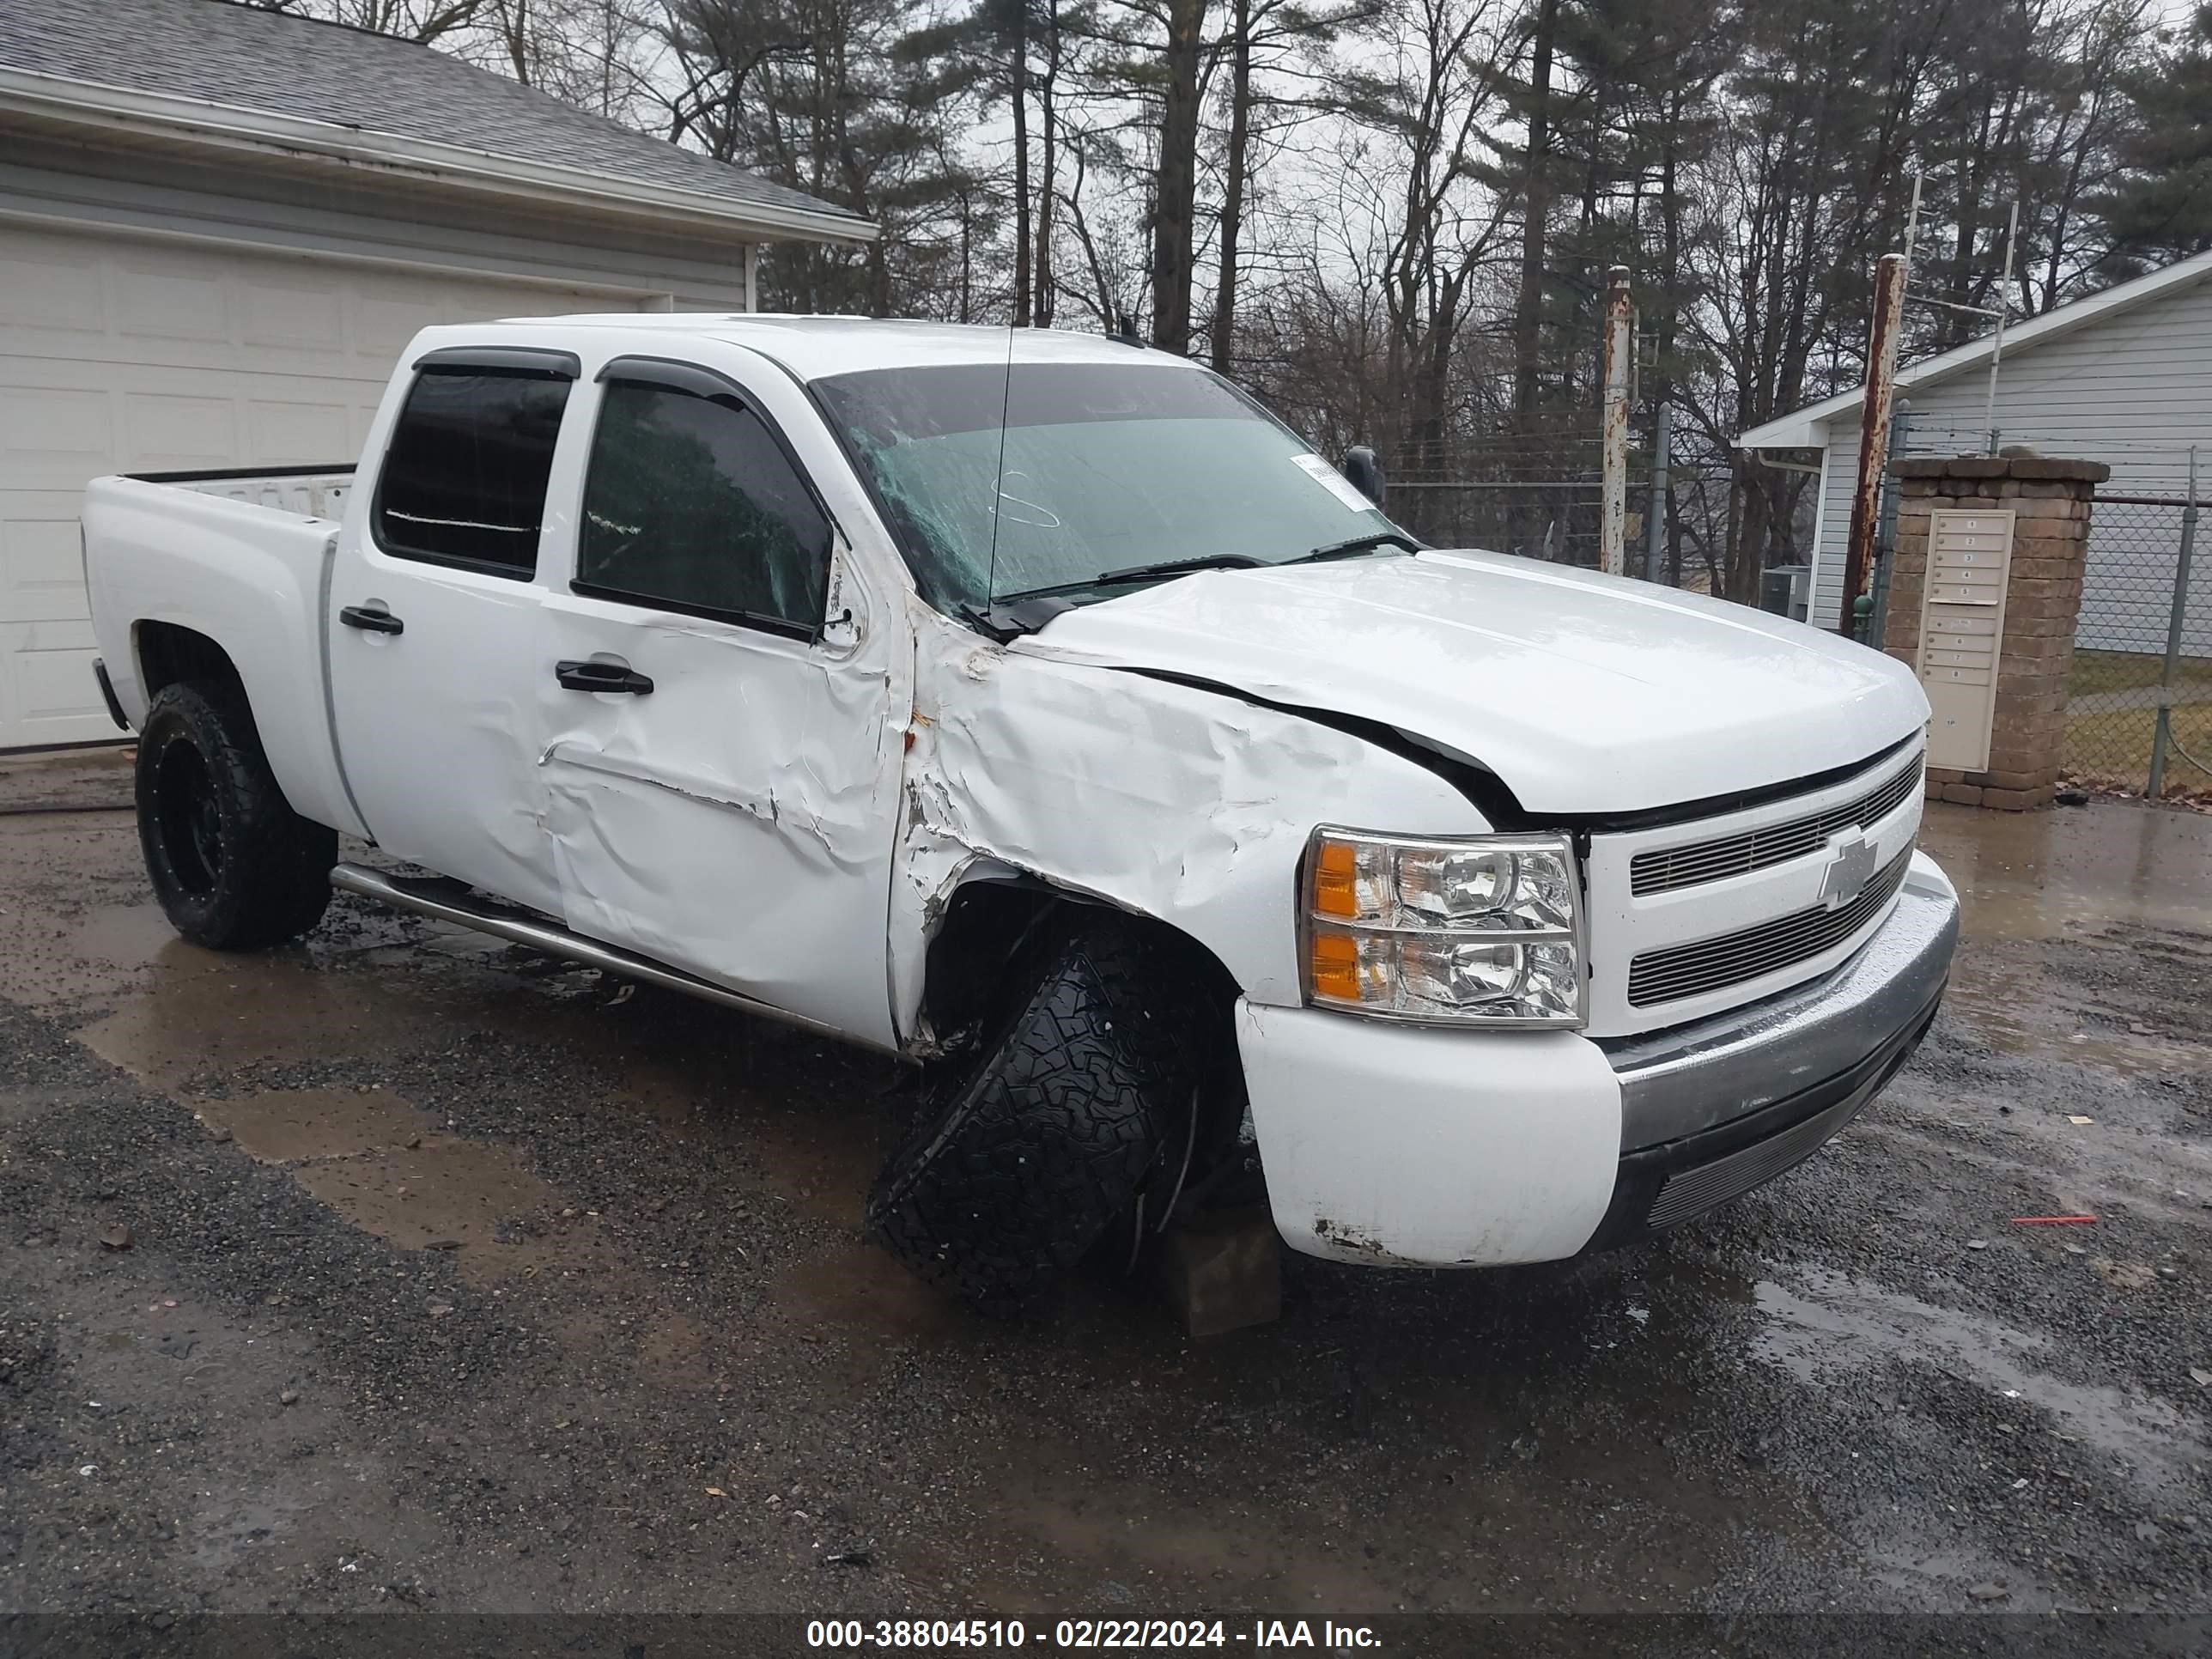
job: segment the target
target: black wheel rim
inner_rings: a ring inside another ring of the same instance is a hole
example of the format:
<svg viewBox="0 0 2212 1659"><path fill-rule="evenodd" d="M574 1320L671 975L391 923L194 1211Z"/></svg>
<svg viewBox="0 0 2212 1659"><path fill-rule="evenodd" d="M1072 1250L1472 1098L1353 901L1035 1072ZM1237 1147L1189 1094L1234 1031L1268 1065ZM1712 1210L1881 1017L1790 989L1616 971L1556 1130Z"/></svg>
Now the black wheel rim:
<svg viewBox="0 0 2212 1659"><path fill-rule="evenodd" d="M159 759L155 778L156 815L167 860L180 889L196 897L213 892L223 867L220 814L211 775L201 754L190 743L169 744Z"/></svg>

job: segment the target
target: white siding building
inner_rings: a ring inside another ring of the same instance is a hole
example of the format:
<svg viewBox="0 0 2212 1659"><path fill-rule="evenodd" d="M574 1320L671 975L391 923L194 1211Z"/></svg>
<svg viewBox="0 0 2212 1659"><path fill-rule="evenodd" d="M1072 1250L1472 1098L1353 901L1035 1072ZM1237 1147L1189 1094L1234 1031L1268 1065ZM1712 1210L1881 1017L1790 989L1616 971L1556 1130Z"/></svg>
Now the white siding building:
<svg viewBox="0 0 2212 1659"><path fill-rule="evenodd" d="M875 228L842 210L620 126L425 47L353 29L213 0L0 0L0 750L117 738L91 672L93 649L76 522L82 486L100 473L352 461L398 352L424 324L580 310L751 309L757 248L769 241L872 240Z"/></svg>
<svg viewBox="0 0 2212 1659"><path fill-rule="evenodd" d="M2190 447L2200 446L2200 498L2212 496L2212 255L2205 253L2008 328L2001 360L1993 421L1986 413L1992 343L1987 337L1913 365L1899 374L1899 395L1909 405L1905 453L1984 453L1992 424L2001 445L2027 444L2046 455L2104 462L2113 470L2102 495L2183 495ZM1854 389L1741 434L1737 446L1792 461L1816 461L1820 471L1808 562L1814 566L1811 622L1836 627L1862 421L1862 394ZM2154 651L2164 648L2163 616L2149 624L2148 609L2101 614L2098 602L2100 550L2094 531L2080 641L2107 649ZM2191 654L2212 654L2212 557L2198 566L2205 602L2191 605Z"/></svg>

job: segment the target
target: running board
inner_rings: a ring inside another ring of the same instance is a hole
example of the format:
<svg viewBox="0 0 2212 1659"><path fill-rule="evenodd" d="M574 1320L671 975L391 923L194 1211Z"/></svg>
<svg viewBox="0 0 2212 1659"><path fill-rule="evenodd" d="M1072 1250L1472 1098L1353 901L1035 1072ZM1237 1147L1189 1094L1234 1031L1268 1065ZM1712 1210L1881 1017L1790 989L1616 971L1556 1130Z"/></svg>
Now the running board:
<svg viewBox="0 0 2212 1659"><path fill-rule="evenodd" d="M858 1040L822 1022L785 1011L635 954L602 944L553 923L497 907L461 884L444 878L398 877L346 862L331 871L332 888L375 900L393 908L459 925L559 958L701 999L848 1042Z"/></svg>

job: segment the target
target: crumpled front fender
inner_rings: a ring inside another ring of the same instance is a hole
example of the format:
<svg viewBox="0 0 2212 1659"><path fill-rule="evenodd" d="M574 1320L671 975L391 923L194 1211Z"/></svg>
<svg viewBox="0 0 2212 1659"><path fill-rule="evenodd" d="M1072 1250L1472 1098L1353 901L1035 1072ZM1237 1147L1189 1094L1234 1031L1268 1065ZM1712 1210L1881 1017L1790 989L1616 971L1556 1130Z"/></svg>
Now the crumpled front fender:
<svg viewBox="0 0 2212 1659"><path fill-rule="evenodd" d="M1018 874L1164 922L1210 950L1253 1003L1290 1006L1301 1000L1297 919L1300 866L1311 830L1320 823L1419 833L1477 834L1491 827L1477 809L1440 776L1355 736L1233 696L1109 668L1053 660L994 646L926 612L917 620L918 665L891 901L893 1003L902 1033L915 1035L927 943L963 883Z"/></svg>

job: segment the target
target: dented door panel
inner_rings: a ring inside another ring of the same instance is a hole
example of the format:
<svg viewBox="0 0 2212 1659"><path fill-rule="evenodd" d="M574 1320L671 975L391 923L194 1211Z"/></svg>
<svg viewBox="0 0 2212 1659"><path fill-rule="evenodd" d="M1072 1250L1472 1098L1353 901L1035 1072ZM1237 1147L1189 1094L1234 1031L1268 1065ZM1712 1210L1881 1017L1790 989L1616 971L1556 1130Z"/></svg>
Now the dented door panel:
<svg viewBox="0 0 2212 1659"><path fill-rule="evenodd" d="M896 799L897 752L886 642L846 653L725 623L678 617L575 594L553 594L545 605L541 660L620 660L653 683L649 696L563 690L547 668L539 697L545 739L538 758L549 836L569 928L653 957L881 1047L894 1042L884 985L885 913Z"/></svg>

